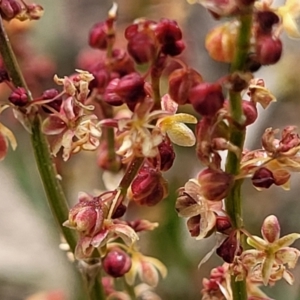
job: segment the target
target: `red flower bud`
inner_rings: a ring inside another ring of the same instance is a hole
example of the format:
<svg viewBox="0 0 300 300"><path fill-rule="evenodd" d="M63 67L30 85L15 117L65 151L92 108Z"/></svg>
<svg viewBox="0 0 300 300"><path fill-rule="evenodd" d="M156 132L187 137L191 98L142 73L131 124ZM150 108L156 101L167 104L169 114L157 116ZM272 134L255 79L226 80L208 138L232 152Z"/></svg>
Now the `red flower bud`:
<svg viewBox="0 0 300 300"><path fill-rule="evenodd" d="M280 58L282 53L282 43L280 39L276 38L274 38L270 35L265 35L258 37L256 45L256 52L259 62L263 65L267 65L274 64L279 61Z"/></svg>
<svg viewBox="0 0 300 300"><path fill-rule="evenodd" d="M28 97L26 89L22 87L19 87L15 89L8 98L10 102L17 106L21 106L19 107L25 106L28 102Z"/></svg>
<svg viewBox="0 0 300 300"><path fill-rule="evenodd" d="M243 100L242 103L242 107L244 115L246 119L244 125L247 126L255 122L258 116L257 108L256 107L255 103L251 102L252 101Z"/></svg>
<svg viewBox="0 0 300 300"><path fill-rule="evenodd" d="M153 60L155 56L156 52L156 47L153 39L146 33L142 32L138 32L138 33L130 38L127 47L128 53L130 54L137 64L142 64L147 63Z"/></svg>
<svg viewBox="0 0 300 300"><path fill-rule="evenodd" d="M92 236L99 232L101 229L104 218L103 213L103 204L101 200L97 197L93 197L84 193L79 196L79 201L74 207L70 209L69 214L69 219L65 225L76 230L83 235Z"/></svg>
<svg viewBox="0 0 300 300"><path fill-rule="evenodd" d="M149 167L145 167L140 170L138 174L131 184L131 188L132 198L135 202L141 205L154 206L166 197L168 193L167 190L167 183L161 175L161 173L153 169L147 168Z"/></svg>
<svg viewBox="0 0 300 300"><path fill-rule="evenodd" d="M112 53L113 62L111 67L113 72L116 72L121 77L131 73L135 72L135 70L134 63L132 59L126 51L122 49L114 49Z"/></svg>
<svg viewBox="0 0 300 300"><path fill-rule="evenodd" d="M18 15L22 10L21 4L18 1L14 0L2 0L0 3L0 13L3 19L7 20L8 21L12 19Z"/></svg>
<svg viewBox="0 0 300 300"><path fill-rule="evenodd" d="M181 41L177 41L173 43L171 43L163 44L161 48L161 52L166 55L175 56L176 56L182 53L185 48L185 46L184 42L180 40Z"/></svg>
<svg viewBox="0 0 300 300"><path fill-rule="evenodd" d="M158 149L159 152L158 157L151 158L147 159L150 161L154 168L159 168L159 170L164 172L169 170L172 166L175 159L175 154L172 143L168 140L165 140L159 144Z"/></svg>
<svg viewBox="0 0 300 300"><path fill-rule="evenodd" d="M146 95L145 91L144 90L144 84L145 82L143 78L137 73L131 73L121 78L118 83L115 89L116 94L120 96L127 105L131 106L135 106L137 102L143 99Z"/></svg>
<svg viewBox="0 0 300 300"><path fill-rule="evenodd" d="M54 98L59 94L58 90L54 89L51 89L44 91L42 95L42 99L45 100L49 100ZM62 105L62 98L60 97L56 99L48 103L47 102L47 106L49 106L57 111L60 111L61 103ZM42 106L42 109L47 113L53 113L46 107Z"/></svg>
<svg viewBox="0 0 300 300"><path fill-rule="evenodd" d="M272 29L273 25L277 24L279 21L279 17L274 12L267 10L263 11L258 11L256 14L256 20L258 23L259 24L259 28L262 34L271 34Z"/></svg>
<svg viewBox="0 0 300 300"><path fill-rule="evenodd" d="M159 43L164 44L170 44L181 39L182 39L182 33L176 21L164 18L159 21L156 26L154 31L159 42Z"/></svg>
<svg viewBox="0 0 300 300"><path fill-rule="evenodd" d="M201 216L199 215L197 215L192 217L187 220L187 227L191 236L191 237L195 237L199 236L200 232L200 222Z"/></svg>
<svg viewBox="0 0 300 300"><path fill-rule="evenodd" d="M262 167L255 172L252 178L252 183L255 187L260 188L269 188L275 181L273 175L273 173L268 169L264 167Z"/></svg>
<svg viewBox="0 0 300 300"><path fill-rule="evenodd" d="M114 278L121 277L129 271L132 265L130 256L127 253L122 250L118 248L112 248L114 249L110 250L103 260L103 268L106 273Z"/></svg>
<svg viewBox="0 0 300 300"><path fill-rule="evenodd" d="M117 84L118 86L120 79L118 78L114 78L116 79L111 80L106 88L104 93L103 98L108 104L115 106L119 106L123 104L123 100L116 92Z"/></svg>
<svg viewBox="0 0 300 300"><path fill-rule="evenodd" d="M189 96L190 89L203 81L202 77L198 72L193 69L187 68L180 68L182 69L177 69L170 74L169 79L169 91L168 91L171 98L171 99L180 105L186 104L189 100L188 98Z"/></svg>
<svg viewBox="0 0 300 300"><path fill-rule="evenodd" d="M240 246L238 242L235 234L233 234L226 238L224 242L218 247L216 251L217 255L218 255L223 258L224 261L228 263L232 263L236 255L240 255L242 251L242 247Z"/></svg>
<svg viewBox="0 0 300 300"><path fill-rule="evenodd" d="M198 181L201 186L201 189L203 193L203 196L208 200L215 201L219 201L226 197L228 193L230 188L234 181L234 177L230 174L227 173L220 170L215 170L208 168L199 173L198 177Z"/></svg>
<svg viewBox="0 0 300 300"><path fill-rule="evenodd" d="M229 234L232 229L232 226L230 220L227 216L217 216L216 219L216 230L221 233L225 234Z"/></svg>
<svg viewBox="0 0 300 300"><path fill-rule="evenodd" d="M224 102L224 98L221 85L217 83L201 83L191 89L189 96L190 103L192 104L195 110L199 113L204 116L214 116L218 110L222 108Z"/></svg>
<svg viewBox="0 0 300 300"><path fill-rule="evenodd" d="M90 31L89 36L89 45L93 48L101 49L104 50L107 48L108 42L108 36L107 31L108 33L108 27L106 22L99 22L94 25Z"/></svg>

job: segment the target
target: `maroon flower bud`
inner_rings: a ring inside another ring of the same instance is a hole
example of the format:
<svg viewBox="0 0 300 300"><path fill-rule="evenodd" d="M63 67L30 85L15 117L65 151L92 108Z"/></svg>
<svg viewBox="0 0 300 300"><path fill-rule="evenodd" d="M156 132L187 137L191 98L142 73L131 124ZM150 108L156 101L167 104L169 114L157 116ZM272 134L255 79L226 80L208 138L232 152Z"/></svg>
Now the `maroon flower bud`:
<svg viewBox="0 0 300 300"><path fill-rule="evenodd" d="M282 53L282 43L280 39L276 38L274 38L270 35L265 35L258 37L256 45L256 52L259 62L263 65L267 65L274 64L279 61L280 58Z"/></svg>
<svg viewBox="0 0 300 300"><path fill-rule="evenodd" d="M146 95L144 89L144 84L145 82L143 78L137 73L131 73L121 78L118 83L115 89L116 94L120 96L123 100L124 102L130 106L134 105L135 106L137 102L143 99Z"/></svg>
<svg viewBox="0 0 300 300"><path fill-rule="evenodd" d="M125 213L127 209L127 207L122 203L121 203L117 206L119 207L116 207L112 216L112 219L117 219L122 217Z"/></svg>
<svg viewBox="0 0 300 300"><path fill-rule="evenodd" d="M18 87L12 92L8 99L9 99L10 102L17 106L21 106L19 107L25 106L28 102L28 95L26 89L22 87Z"/></svg>
<svg viewBox="0 0 300 300"><path fill-rule="evenodd" d="M153 60L155 56L156 52L156 47L153 39L146 33L142 32L138 32L137 34L130 38L130 39L127 46L128 53L130 54L137 64L142 64L147 63Z"/></svg>
<svg viewBox="0 0 300 300"><path fill-rule="evenodd" d="M103 263L103 268L106 273L114 278L121 277L129 271L132 265L130 256L125 252L122 250L118 248L112 248L114 249L110 250L103 260L102 265Z"/></svg>
<svg viewBox="0 0 300 300"><path fill-rule="evenodd" d="M151 158L147 159L150 161L154 168L159 168L160 171L164 172L169 170L172 166L175 159L175 154L172 143L168 140L165 140L159 144L158 148L159 152L158 157Z"/></svg>
<svg viewBox="0 0 300 300"><path fill-rule="evenodd" d="M195 110L199 113L204 116L214 116L218 110L222 108L224 102L224 98L221 85L217 83L201 83L191 89L189 96L190 103L192 104Z"/></svg>
<svg viewBox="0 0 300 300"><path fill-rule="evenodd" d="M166 197L168 193L167 190L167 183L161 175L161 173L153 169L145 167L140 170L138 174L131 184L131 188L132 198L135 202L141 205L154 206Z"/></svg>
<svg viewBox="0 0 300 300"><path fill-rule="evenodd" d="M230 220L227 216L217 216L216 219L216 230L221 233L225 234L229 234L232 229L232 226Z"/></svg>
<svg viewBox="0 0 300 300"><path fill-rule="evenodd" d="M106 88L110 80L112 79L108 71L104 68L100 68L99 70L96 70L92 72L94 78L89 84L89 89L91 90L95 88L97 89L99 94L103 94L105 92L105 88Z"/></svg>
<svg viewBox="0 0 300 300"><path fill-rule="evenodd" d="M262 65L261 64L258 59L257 55L252 53L253 54L249 54L246 60L245 65L245 70L248 71L253 72L251 73L258 71Z"/></svg>
<svg viewBox="0 0 300 300"><path fill-rule="evenodd" d="M277 24L279 21L279 17L274 12L267 10L263 11L258 11L256 14L256 19L259 25L259 28L262 34L271 34L272 29L273 25Z"/></svg>
<svg viewBox="0 0 300 300"><path fill-rule="evenodd" d="M173 43L171 43L163 44L161 48L161 52L166 55L175 56L180 55L183 51L185 49L185 45L183 41L179 40L181 41L177 41Z"/></svg>
<svg viewBox="0 0 300 300"><path fill-rule="evenodd" d="M135 70L134 63L132 59L126 51L122 49L114 49L112 53L113 63L111 67L112 67L112 71L117 73L121 77L136 71Z"/></svg>
<svg viewBox="0 0 300 300"><path fill-rule="evenodd" d="M274 183L274 184L280 186L286 184L290 179L291 175L287 170L281 169L280 169L273 171Z"/></svg>
<svg viewBox="0 0 300 300"><path fill-rule="evenodd" d="M197 215L192 217L187 220L187 227L191 236L191 237L195 237L199 236L200 232L200 222L201 216L199 215Z"/></svg>
<svg viewBox="0 0 300 300"><path fill-rule="evenodd" d="M232 175L222 171L223 170L215 170L208 168L199 173L198 177L198 181L201 186L201 189L203 193L203 196L208 200L215 201L219 201L226 197L234 181L234 177Z"/></svg>
<svg viewBox="0 0 300 300"><path fill-rule="evenodd" d="M258 114L256 106L252 101L244 100L242 102L242 107L245 118L246 119L244 125L247 126L255 122L258 116Z"/></svg>
<svg viewBox="0 0 300 300"><path fill-rule="evenodd" d="M42 99L45 100L49 100L54 98L59 94L58 90L54 89L51 89L44 91L42 95ZM62 102L62 98L60 97L56 99L48 103L47 102L47 106L49 106L57 111L60 111L60 109ZM48 108L43 106L43 110L47 113L52 113Z"/></svg>
<svg viewBox="0 0 300 300"><path fill-rule="evenodd" d="M176 21L164 18L159 21L156 26L154 31L159 42L159 43L164 44L171 44L181 39L182 39L182 33Z"/></svg>
<svg viewBox="0 0 300 300"><path fill-rule="evenodd" d="M104 218L103 209L103 203L99 198L90 196L89 194L81 193L79 197L79 202L74 207L70 209L68 221L64 225L71 228L76 230L83 235L92 236L99 232L101 229Z"/></svg>
<svg viewBox="0 0 300 300"><path fill-rule="evenodd" d="M264 167L263 167L255 171L255 172L252 178L252 183L255 187L260 188L269 188L275 181L273 175L273 173L268 169Z"/></svg>
<svg viewBox="0 0 300 300"><path fill-rule="evenodd" d="M169 79L169 94L172 100L181 105L185 104L190 100L188 99L189 95L190 89L203 81L202 77L198 72L193 69L187 68L180 68L182 69L177 69L170 74Z"/></svg>
<svg viewBox="0 0 300 300"><path fill-rule="evenodd" d="M232 263L236 255L240 255L242 251L242 247L240 246L238 242L235 234L232 234L224 240L224 242L218 247L216 251L217 255L218 255L223 258L224 261L228 263Z"/></svg>
<svg viewBox="0 0 300 300"><path fill-rule="evenodd" d="M14 0L2 0L0 3L0 13L3 18L4 19L8 21L12 19L18 15L22 10L21 4L18 1Z"/></svg>
<svg viewBox="0 0 300 300"><path fill-rule="evenodd" d="M111 105L115 106L119 106L123 104L124 103L122 98L116 93L116 88L120 80L119 78L114 78L116 79L111 80L105 90L103 97L104 101Z"/></svg>
<svg viewBox="0 0 300 300"><path fill-rule="evenodd" d="M96 23L92 28L89 33L89 45L93 48L95 48L104 50L107 48L108 42L108 27L106 22L98 22L100 23Z"/></svg>

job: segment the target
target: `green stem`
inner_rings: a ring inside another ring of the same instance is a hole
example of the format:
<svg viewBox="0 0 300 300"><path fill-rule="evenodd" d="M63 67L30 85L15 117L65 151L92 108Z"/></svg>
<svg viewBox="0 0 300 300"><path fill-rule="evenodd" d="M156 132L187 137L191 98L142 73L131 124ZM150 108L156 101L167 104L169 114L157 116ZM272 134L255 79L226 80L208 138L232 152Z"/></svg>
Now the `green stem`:
<svg viewBox="0 0 300 300"><path fill-rule="evenodd" d="M252 24L252 7L250 6L247 12L240 16L240 26L236 46L237 51L233 62L231 66L231 73L238 71L243 71L249 50ZM240 94L232 91L229 94L230 110L232 119L232 123L230 126L230 142L242 150L244 145L245 135L245 130L242 125L243 121L242 99ZM238 230L243 227L242 210L241 187L243 180L237 180L225 200L225 204L226 210L231 220L233 226ZM236 281L234 276L232 276L231 281L232 292L234 300L247 300L246 280L240 281ZM232 152L229 152L227 157L226 166L226 172L235 175L239 175L241 157Z"/></svg>
<svg viewBox="0 0 300 300"><path fill-rule="evenodd" d="M32 132L31 139L35 157L39 171L51 210L66 240L69 245L72 252L74 252L76 244L77 239L73 231L66 227L62 225L68 218L69 208L64 193L60 184L58 178L52 159L48 143L45 136L42 132L40 128L40 118L37 116L35 116L32 122Z"/></svg>
<svg viewBox="0 0 300 300"><path fill-rule="evenodd" d="M31 139L36 161L41 178L47 197L48 202L54 217L57 222L66 241L69 245L73 253L75 249L77 240L76 234L62 225L64 221L68 219L69 208L54 165L51 156L49 145L47 140L41 129L41 120L36 111L32 110L28 116L24 114L24 118L28 118L32 132ZM32 96L30 91L27 86L17 61L4 27L2 18L0 16L0 52L7 71L15 87L22 87L26 89L30 101L32 101ZM102 290L101 282L96 280L89 293L91 295L91 300L105 300Z"/></svg>

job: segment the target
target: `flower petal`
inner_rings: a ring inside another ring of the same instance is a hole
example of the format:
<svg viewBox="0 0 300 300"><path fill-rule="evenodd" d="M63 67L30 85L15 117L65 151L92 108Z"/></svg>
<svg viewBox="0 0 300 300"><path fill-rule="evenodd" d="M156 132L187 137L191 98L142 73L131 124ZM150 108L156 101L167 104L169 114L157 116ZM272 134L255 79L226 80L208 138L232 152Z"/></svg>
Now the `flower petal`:
<svg viewBox="0 0 300 300"><path fill-rule="evenodd" d="M181 146L185 146L189 147L195 145L196 141L196 139L192 130L188 128L185 124L179 123L174 123L170 128L166 130L167 133L170 139L173 143L178 145Z"/></svg>

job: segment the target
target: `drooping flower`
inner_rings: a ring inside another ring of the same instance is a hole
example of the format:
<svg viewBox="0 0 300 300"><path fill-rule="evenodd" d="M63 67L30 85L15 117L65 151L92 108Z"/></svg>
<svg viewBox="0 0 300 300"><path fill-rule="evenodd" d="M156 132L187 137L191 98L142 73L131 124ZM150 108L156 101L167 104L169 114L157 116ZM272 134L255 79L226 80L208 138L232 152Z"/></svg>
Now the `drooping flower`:
<svg viewBox="0 0 300 300"><path fill-rule="evenodd" d="M179 190L179 196L176 202L176 209L179 215L183 217L188 218L187 225L192 236L198 239L204 238L208 235L215 229L217 218L217 213L222 211L222 201L210 201L204 198L202 192L201 187L196 180L192 179L186 183L184 187Z"/></svg>

